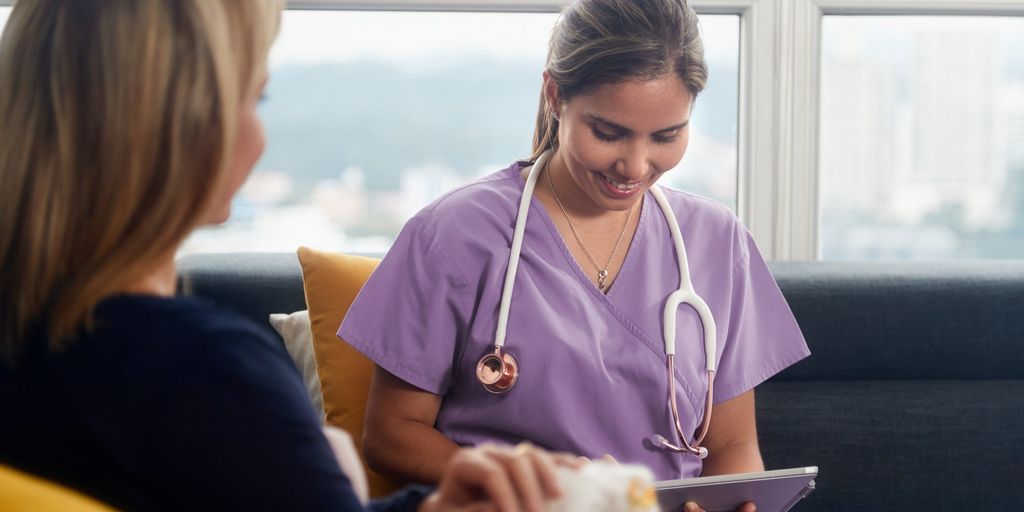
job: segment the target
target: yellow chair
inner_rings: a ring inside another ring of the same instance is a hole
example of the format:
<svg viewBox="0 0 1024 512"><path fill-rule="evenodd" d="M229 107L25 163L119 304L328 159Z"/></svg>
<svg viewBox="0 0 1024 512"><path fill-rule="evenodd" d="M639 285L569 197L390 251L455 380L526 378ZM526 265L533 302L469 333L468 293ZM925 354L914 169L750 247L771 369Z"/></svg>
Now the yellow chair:
<svg viewBox="0 0 1024 512"><path fill-rule="evenodd" d="M0 512L28 511L35 512L105 512L114 510L101 502L55 483L44 480L7 466L0 464Z"/></svg>

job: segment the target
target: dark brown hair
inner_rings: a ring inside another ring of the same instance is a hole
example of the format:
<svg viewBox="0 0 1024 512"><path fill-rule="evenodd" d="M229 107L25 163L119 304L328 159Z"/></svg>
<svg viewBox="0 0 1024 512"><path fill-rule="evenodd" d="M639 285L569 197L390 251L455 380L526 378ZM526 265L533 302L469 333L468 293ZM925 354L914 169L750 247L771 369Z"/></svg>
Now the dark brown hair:
<svg viewBox="0 0 1024 512"><path fill-rule="evenodd" d="M550 78L557 86L560 100L564 102L585 94L602 85L638 79L654 79L673 72L677 74L694 99L706 87L707 71L697 15L685 0L576 0L564 10L552 32L546 66ZM544 151L557 147L558 123L541 90L531 160L535 160Z"/></svg>

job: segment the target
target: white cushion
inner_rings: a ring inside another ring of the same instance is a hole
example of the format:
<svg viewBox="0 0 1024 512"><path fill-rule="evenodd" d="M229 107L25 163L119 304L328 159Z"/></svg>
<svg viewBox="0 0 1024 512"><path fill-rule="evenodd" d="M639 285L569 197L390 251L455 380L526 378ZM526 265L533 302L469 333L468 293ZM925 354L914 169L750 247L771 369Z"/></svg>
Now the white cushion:
<svg viewBox="0 0 1024 512"><path fill-rule="evenodd" d="M307 309L289 314L271 314L268 319L273 328L277 331L284 341L286 349L303 379L309 400L323 422L324 414L323 401L320 381L317 371L316 362L312 342L312 332L309 314Z"/></svg>

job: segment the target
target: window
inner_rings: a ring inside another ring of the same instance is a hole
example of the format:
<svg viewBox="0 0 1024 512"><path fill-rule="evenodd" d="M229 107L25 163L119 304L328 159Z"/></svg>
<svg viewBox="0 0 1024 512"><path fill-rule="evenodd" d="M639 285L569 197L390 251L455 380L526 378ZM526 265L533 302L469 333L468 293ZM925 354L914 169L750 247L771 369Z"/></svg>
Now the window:
<svg viewBox="0 0 1024 512"><path fill-rule="evenodd" d="M4 7L0 6L0 31L1 33L6 23L6 21L9 16L11 11L11 7Z"/></svg>
<svg viewBox="0 0 1024 512"><path fill-rule="evenodd" d="M529 155L548 37L557 15L544 13L520 13L292 11L285 12L281 33L271 55L271 77L261 112L269 139L266 153L237 197L229 223L196 232L184 245L181 253L239 251L291 251L303 244L323 249L376 253L385 251L408 218L443 192ZM739 16L716 15L701 17L711 79L694 112L690 148L681 165L663 178L666 183L717 199L735 209L737 184L737 142L739 43Z"/></svg>
<svg viewBox="0 0 1024 512"><path fill-rule="evenodd" d="M822 28L822 56L820 130L821 228L822 258L837 260L1005 258L1024 258L1024 51L1024 17L878 16L824 16Z"/></svg>

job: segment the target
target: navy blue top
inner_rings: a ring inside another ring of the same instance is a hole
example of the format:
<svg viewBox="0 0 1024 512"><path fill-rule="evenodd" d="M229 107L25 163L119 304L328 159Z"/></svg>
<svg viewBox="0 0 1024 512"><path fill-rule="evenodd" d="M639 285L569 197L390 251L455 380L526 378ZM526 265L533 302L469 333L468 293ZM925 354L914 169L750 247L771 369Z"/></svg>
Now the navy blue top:
<svg viewBox="0 0 1024 512"><path fill-rule="evenodd" d="M16 368L0 361L0 462L64 484L122 509L151 509L363 510L336 461L306 396L301 379L280 342L254 323L196 298L164 298L144 296L119 296L102 301L97 308L95 330L81 336L63 353L47 353L42 340ZM413 510L424 497L425 489L413 488L370 506L371 510Z"/></svg>

